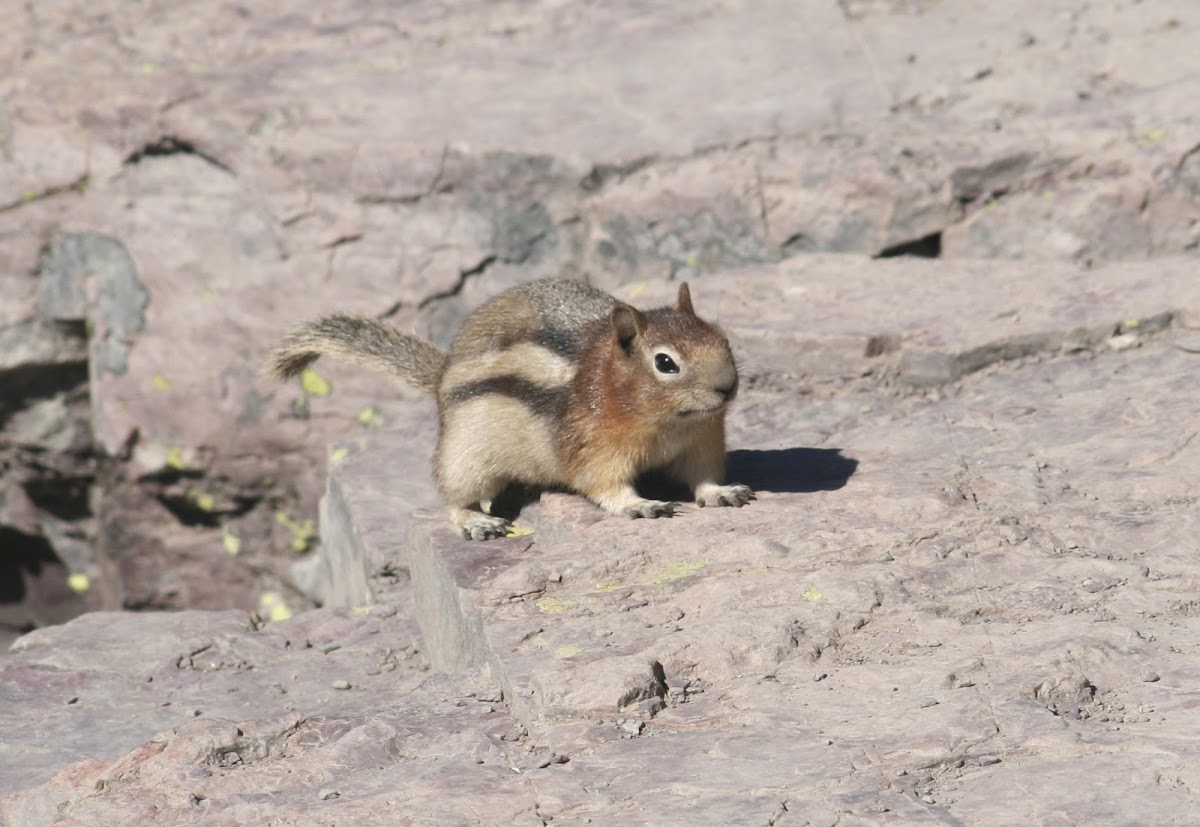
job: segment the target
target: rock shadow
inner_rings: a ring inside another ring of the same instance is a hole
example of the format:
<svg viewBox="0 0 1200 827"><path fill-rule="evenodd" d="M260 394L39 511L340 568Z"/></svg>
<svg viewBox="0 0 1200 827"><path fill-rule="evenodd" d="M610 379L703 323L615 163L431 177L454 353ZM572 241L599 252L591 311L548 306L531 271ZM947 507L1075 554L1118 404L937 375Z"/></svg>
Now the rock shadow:
<svg viewBox="0 0 1200 827"><path fill-rule="evenodd" d="M857 470L858 460L843 455L839 448L797 448L765 450L740 449L729 452L727 477L730 481L746 484L756 491L766 491L778 493L805 493L839 490Z"/></svg>

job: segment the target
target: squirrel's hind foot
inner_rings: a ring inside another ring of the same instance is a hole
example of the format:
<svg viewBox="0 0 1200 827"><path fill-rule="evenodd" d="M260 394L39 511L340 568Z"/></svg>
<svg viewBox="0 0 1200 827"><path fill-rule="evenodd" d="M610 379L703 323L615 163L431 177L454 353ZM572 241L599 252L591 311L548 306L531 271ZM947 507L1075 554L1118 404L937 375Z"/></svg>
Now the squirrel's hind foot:
<svg viewBox="0 0 1200 827"><path fill-rule="evenodd" d="M695 492L695 503L700 507L740 507L755 499L755 495L749 487L741 484L725 485L700 485Z"/></svg>
<svg viewBox="0 0 1200 827"><path fill-rule="evenodd" d="M464 539L475 540L486 540L505 537L511 525L510 520L467 509L463 509L456 514L453 519Z"/></svg>

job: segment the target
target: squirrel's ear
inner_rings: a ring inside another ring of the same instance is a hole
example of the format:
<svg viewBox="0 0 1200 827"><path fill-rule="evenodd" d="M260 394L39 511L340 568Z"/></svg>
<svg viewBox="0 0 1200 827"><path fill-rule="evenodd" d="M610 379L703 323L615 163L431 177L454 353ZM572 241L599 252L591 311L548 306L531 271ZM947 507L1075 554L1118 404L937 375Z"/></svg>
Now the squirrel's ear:
<svg viewBox="0 0 1200 827"><path fill-rule="evenodd" d="M611 321L617 341L623 349L627 349L634 338L644 330L646 323L645 318L641 312L629 305L619 302L613 309L611 315Z"/></svg>
<svg viewBox="0 0 1200 827"><path fill-rule="evenodd" d="M687 283L683 282L680 286L678 294L678 304L677 308L680 313L691 315L696 315L692 304L689 287Z"/></svg>

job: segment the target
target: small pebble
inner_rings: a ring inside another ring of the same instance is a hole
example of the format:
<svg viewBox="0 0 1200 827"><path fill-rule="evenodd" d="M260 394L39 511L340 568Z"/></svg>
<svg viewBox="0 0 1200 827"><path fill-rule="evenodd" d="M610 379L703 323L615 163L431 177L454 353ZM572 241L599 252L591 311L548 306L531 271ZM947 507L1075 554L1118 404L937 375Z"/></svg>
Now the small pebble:
<svg viewBox="0 0 1200 827"><path fill-rule="evenodd" d="M668 618L671 621L678 621L682 619L686 615L680 608L676 607L669 613Z"/></svg>
<svg viewBox="0 0 1200 827"><path fill-rule="evenodd" d="M939 704L938 700L934 698L928 698L920 702L920 708L926 708L934 706Z"/></svg>
<svg viewBox="0 0 1200 827"><path fill-rule="evenodd" d="M341 644L332 642L329 642L321 645L318 650L324 654L328 654L341 648L342 648Z"/></svg>
<svg viewBox="0 0 1200 827"><path fill-rule="evenodd" d="M814 682L818 682L823 680L828 677L827 673L822 672L814 675L813 680Z"/></svg>
<svg viewBox="0 0 1200 827"><path fill-rule="evenodd" d="M1148 671L1141 675L1141 679L1143 682L1147 682L1151 683L1160 681L1160 677L1158 673L1152 671Z"/></svg>
<svg viewBox="0 0 1200 827"><path fill-rule="evenodd" d="M351 688L351 685L349 681L343 679L339 679L331 682L331 687L336 690L347 690Z"/></svg>
<svg viewBox="0 0 1200 827"><path fill-rule="evenodd" d="M1140 344L1140 340L1136 334L1128 333L1124 333L1112 337L1108 340L1108 344L1111 349L1117 351L1122 351L1136 347Z"/></svg>
<svg viewBox="0 0 1200 827"><path fill-rule="evenodd" d="M1001 759L995 756L981 756L978 760L978 764L981 766L991 766L1000 763Z"/></svg>
<svg viewBox="0 0 1200 827"><path fill-rule="evenodd" d="M319 791L318 796L320 800L328 800L340 797L340 792L335 789L326 788Z"/></svg>

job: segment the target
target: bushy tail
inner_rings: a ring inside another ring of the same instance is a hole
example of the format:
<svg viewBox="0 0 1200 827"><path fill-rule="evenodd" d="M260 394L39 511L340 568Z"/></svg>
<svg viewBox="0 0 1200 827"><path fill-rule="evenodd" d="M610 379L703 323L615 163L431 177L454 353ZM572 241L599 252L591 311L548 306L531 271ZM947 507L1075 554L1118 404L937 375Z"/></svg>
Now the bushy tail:
<svg viewBox="0 0 1200 827"><path fill-rule="evenodd" d="M389 373L414 387L434 393L444 366L446 354L427 342L376 319L340 314L332 314L304 324L289 333L274 349L265 368L277 378L284 379L296 376L322 355L329 355Z"/></svg>

